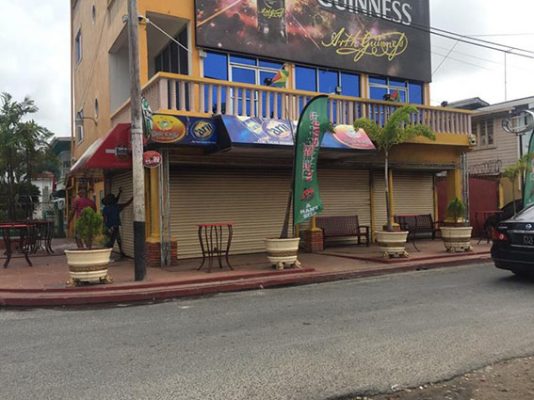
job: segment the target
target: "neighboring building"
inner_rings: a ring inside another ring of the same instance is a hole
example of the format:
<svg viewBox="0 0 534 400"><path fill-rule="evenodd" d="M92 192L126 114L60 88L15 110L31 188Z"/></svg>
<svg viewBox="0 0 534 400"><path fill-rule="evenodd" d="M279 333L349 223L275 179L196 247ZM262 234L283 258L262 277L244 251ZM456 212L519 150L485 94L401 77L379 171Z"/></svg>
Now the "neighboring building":
<svg viewBox="0 0 534 400"><path fill-rule="evenodd" d="M160 151L163 157L163 167L146 171L147 240L149 265L159 265L160 242L172 241L175 258L186 258L200 255L196 224L229 220L234 222L233 254L263 251L263 238L279 236L290 184L292 159L289 120L296 120L307 101L317 93L330 94L330 114L333 124L352 124L355 118L368 117L380 124L403 102L415 103L420 109L413 121L429 124L437 133L436 143L417 139L392 151L393 205L396 213L436 213L434 174L448 170L449 197L462 196L461 156L470 148L471 112L429 106L431 73L429 32L410 29L409 25L429 26L429 3L423 0L405 0L389 8L369 1L369 10L354 10L330 0L281 1L180 0L176 1L138 0L140 75L144 97L151 103L156 129L146 147ZM132 194L131 161L128 156L130 112L127 25L122 21L128 10L126 0L91 1L71 0L73 120L79 120L72 132L74 160L70 197L80 185L85 185L100 198L106 191L116 193L121 186L125 200ZM370 224L374 232L385 223L383 158L379 153L354 150L342 138L331 135L329 144L323 145L318 169L325 215L358 215L361 224ZM132 207L123 211L123 243L126 254L133 255ZM285 88L273 88L265 85L285 64L290 76Z"/></svg>
<svg viewBox="0 0 534 400"><path fill-rule="evenodd" d="M54 209L51 195L56 182L54 173L45 171L41 173L33 175L32 181L31 183L38 188L40 194L34 208L33 217L35 219L52 219L54 215Z"/></svg>
<svg viewBox="0 0 534 400"><path fill-rule="evenodd" d="M65 235L66 220L67 216L65 212L66 208L66 184L68 181L68 175L71 165L71 148L72 142L70 137L55 137L50 144L51 151L56 155L60 163L58 176L56 178L56 182L54 190L52 193L52 199L54 212L55 226L55 233L56 237L64 237Z"/></svg>
<svg viewBox="0 0 534 400"><path fill-rule="evenodd" d="M509 180L500 176L505 168L517 162L520 157L528 152L528 146L532 132L519 136L506 132L503 128L503 121L509 119L511 115L523 110L534 110L534 96L520 99L512 100L491 105L478 98L449 103L450 107L464 108L475 111L472 117L472 132L477 143L467 155L468 169L470 176L470 196L471 220L477 220L475 213L487 210L496 210L515 199L521 199L521 186L519 181L516 185L516 193L512 193L512 186ZM478 220L478 226L482 222Z"/></svg>

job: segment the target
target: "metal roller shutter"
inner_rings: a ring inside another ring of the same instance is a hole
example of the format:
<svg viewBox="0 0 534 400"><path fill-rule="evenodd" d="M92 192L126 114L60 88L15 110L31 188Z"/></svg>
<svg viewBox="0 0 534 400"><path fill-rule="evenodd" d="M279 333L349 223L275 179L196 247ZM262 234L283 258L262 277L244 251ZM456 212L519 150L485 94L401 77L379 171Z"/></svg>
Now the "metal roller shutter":
<svg viewBox="0 0 534 400"><path fill-rule="evenodd" d="M183 258L200 256L200 248L197 235L197 224L210 222L229 221L234 222L234 236L231 250L232 254L240 254L264 251L263 239L267 237L278 237L283 221L290 179L290 171L232 170L211 171L207 170L180 170L171 172L171 223L173 235L178 241L178 257ZM325 207L322 215L358 215L362 224L370 224L370 202L367 171L347 170L319 170L321 197Z"/></svg>
<svg viewBox="0 0 534 400"><path fill-rule="evenodd" d="M178 240L178 258L197 257L201 255L197 232L197 224L227 221L233 222L234 232L231 248L231 254L244 254L264 251L264 239L268 237L278 237L283 223L290 181L290 171L265 171L258 169L240 170L223 169L215 170L182 170L171 170L170 178L171 204L171 225L172 235Z"/></svg>
<svg viewBox="0 0 534 400"><path fill-rule="evenodd" d="M322 216L337 216L358 215L359 221L362 225L370 225L370 212L369 173L365 170L343 170L319 169L320 195L324 205Z"/></svg>
<svg viewBox="0 0 534 400"><path fill-rule="evenodd" d="M417 172L393 171L394 209L395 214L434 214L433 177L431 173L425 172ZM384 190L385 183L383 171L374 171L374 191L373 189L374 202L375 230L381 230L387 219L386 214L386 204Z"/></svg>
<svg viewBox="0 0 534 400"><path fill-rule="evenodd" d="M134 256L133 224L133 206L128 206L121 213L121 234L123 250L127 256L132 257ZM111 187L112 193L116 195L120 186L122 189L122 193L120 199L120 203L125 202L131 198L133 194L133 188L132 175L131 171L129 171L113 176ZM114 250L118 252L118 247L116 244Z"/></svg>
<svg viewBox="0 0 534 400"><path fill-rule="evenodd" d="M394 171L394 201L395 205L394 209L395 214L434 214L434 199L433 174L426 172L400 172Z"/></svg>

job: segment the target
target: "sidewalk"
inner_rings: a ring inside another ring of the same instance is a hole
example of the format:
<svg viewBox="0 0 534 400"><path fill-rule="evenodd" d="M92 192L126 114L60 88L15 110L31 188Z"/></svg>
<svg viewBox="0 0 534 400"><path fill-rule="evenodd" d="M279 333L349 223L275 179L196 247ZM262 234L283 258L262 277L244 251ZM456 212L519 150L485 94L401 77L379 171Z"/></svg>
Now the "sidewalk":
<svg viewBox="0 0 534 400"><path fill-rule="evenodd" d="M152 301L225 292L314 283L449 266L461 265L489 260L490 245L484 242L477 244L477 240L472 241L474 249L471 253L451 254L446 253L441 240L421 240L416 244L420 251L416 252L411 244L406 245L411 257L404 259L384 260L376 246L356 246L330 247L320 254L300 253L299 258L304 268L277 271L272 268L264 254L238 255L229 257L235 271L214 267L211 273L195 270L200 264L200 259L180 260L178 266L170 268L148 268L145 280L141 282L134 282L134 262L130 259L111 262L109 269L114 283L76 287L66 287L69 276L63 249L75 247L72 242L58 239L53 244L55 255L36 254L31 257L33 267L27 266L26 261L18 255L10 261L8 268L0 268L0 306L55 306Z"/></svg>

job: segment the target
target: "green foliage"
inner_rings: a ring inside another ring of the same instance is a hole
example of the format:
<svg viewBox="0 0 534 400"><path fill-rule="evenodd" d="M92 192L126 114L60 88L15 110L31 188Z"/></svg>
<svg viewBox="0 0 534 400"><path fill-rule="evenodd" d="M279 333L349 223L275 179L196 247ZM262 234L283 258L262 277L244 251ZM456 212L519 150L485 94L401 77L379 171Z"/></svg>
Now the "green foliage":
<svg viewBox="0 0 534 400"><path fill-rule="evenodd" d="M394 145L403 143L418 136L422 136L435 141L435 135L431 128L425 125L418 124L414 124L411 119L411 115L419 112L415 106L407 105L399 108L390 115L384 127L380 127L373 121L366 118L362 118L355 120L354 125L355 129L363 128L380 150L389 151Z"/></svg>
<svg viewBox="0 0 534 400"><path fill-rule="evenodd" d="M36 172L41 172L52 169L54 165L59 165L59 162L50 150L48 142L54 135L48 130L27 117L37 112L38 108L31 99L27 97L21 102L15 101L9 93L1 93L0 99L0 192L5 192L6 196L4 200L6 207L7 217L12 220L17 219L17 199L28 195L28 189L25 194L19 189L30 187L32 178Z"/></svg>
<svg viewBox="0 0 534 400"><path fill-rule="evenodd" d="M80 238L85 244L87 248L91 249L94 239L103 234L103 219L102 215L96 212L90 207L87 207L83 209L79 219L77 220L76 225L76 231Z"/></svg>
<svg viewBox="0 0 534 400"><path fill-rule="evenodd" d="M459 198L455 198L448 204L447 209L447 215L454 220L455 223L460 221L461 219L465 217L466 209L465 205L464 204Z"/></svg>
<svg viewBox="0 0 534 400"><path fill-rule="evenodd" d="M430 127L420 124L416 124L411 116L418 112L416 106L406 105L396 109L388 118L383 127L380 127L375 121L365 118L361 118L354 121L354 127L356 131L362 128L368 135L378 148L384 152L385 160L384 173L385 171L385 188L387 216L387 230L392 232L391 206L389 202L389 183L388 179L389 159L389 151L394 146L405 142L418 136L424 137L430 140L435 140L435 135Z"/></svg>
<svg viewBox="0 0 534 400"><path fill-rule="evenodd" d="M512 198L515 199L516 191L516 184L519 177L523 176L524 181L527 177L525 176L534 157L534 153L528 153L522 157L515 163L509 166L502 172L502 176L508 179L512 184ZM515 201L513 202L514 214L516 213L516 205Z"/></svg>

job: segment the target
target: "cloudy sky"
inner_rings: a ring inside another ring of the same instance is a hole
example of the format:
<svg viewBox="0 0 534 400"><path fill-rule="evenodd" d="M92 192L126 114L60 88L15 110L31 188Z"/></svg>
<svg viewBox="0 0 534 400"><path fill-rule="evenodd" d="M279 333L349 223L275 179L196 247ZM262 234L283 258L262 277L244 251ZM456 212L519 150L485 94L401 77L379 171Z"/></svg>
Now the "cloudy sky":
<svg viewBox="0 0 534 400"><path fill-rule="evenodd" d="M0 7L3 17L0 27L0 92L10 92L19 102L26 95L34 99L40 108L36 120L59 136L70 136L69 7L69 0L0 0ZM504 53L476 47L432 35L432 46L433 82L431 86L431 103L436 106L444 100L451 101L478 96L491 103L505 101ZM534 11L534 2L522 0L431 0L431 26L464 35L493 35L479 37L483 39L534 52L534 27L531 22ZM507 55L507 99L534 96L534 60Z"/></svg>

